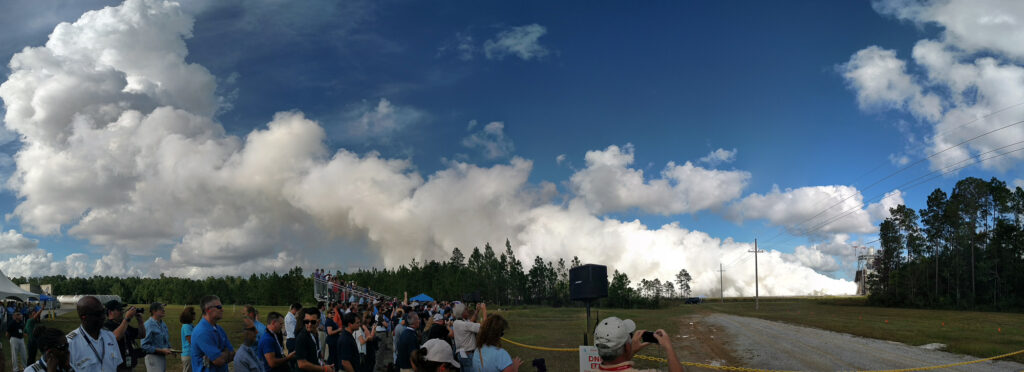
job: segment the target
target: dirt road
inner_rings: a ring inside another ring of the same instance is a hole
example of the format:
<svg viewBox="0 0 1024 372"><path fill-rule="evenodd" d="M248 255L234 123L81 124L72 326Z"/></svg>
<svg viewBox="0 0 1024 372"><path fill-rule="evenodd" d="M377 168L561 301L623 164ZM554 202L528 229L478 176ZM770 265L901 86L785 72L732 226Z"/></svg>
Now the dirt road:
<svg viewBox="0 0 1024 372"><path fill-rule="evenodd" d="M753 318L714 313L685 318L674 341L680 342L676 350L681 350L683 360L719 365L742 366L753 368L814 371L859 370L871 370L920 367L971 361L979 358L926 349L894 342L871 339L840 333ZM977 363L942 371L1024 371L1024 364L1002 361Z"/></svg>

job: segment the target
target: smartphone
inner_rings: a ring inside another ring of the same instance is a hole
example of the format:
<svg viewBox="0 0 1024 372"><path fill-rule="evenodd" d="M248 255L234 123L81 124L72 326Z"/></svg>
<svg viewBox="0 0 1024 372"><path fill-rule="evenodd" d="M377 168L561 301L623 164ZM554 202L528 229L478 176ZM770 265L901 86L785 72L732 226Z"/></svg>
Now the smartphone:
<svg viewBox="0 0 1024 372"><path fill-rule="evenodd" d="M641 339L641 341L643 342L657 344L660 342L654 337L654 333L650 331L646 331L642 334Z"/></svg>

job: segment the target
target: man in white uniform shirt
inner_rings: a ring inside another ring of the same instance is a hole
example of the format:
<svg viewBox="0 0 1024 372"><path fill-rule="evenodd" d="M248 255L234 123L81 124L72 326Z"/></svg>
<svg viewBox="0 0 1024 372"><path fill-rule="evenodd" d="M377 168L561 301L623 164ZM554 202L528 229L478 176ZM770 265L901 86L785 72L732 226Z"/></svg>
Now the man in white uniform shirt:
<svg viewBox="0 0 1024 372"><path fill-rule="evenodd" d="M470 319L469 314L469 310L464 303L458 302L453 309L453 314L457 319L453 324L454 341L456 349L456 354L461 367L461 371L466 372L472 372L475 370L472 362L475 349L476 349L476 338L480 328L480 323L477 323L478 318L481 321L486 318L486 307L483 302L476 305L476 311Z"/></svg>
<svg viewBox="0 0 1024 372"><path fill-rule="evenodd" d="M66 337L69 345L70 363L73 369L78 372L116 372L118 364L122 364L122 360L115 335L102 327L106 316L105 306L94 296L85 296L77 302L77 310L81 323L80 327L68 333Z"/></svg>

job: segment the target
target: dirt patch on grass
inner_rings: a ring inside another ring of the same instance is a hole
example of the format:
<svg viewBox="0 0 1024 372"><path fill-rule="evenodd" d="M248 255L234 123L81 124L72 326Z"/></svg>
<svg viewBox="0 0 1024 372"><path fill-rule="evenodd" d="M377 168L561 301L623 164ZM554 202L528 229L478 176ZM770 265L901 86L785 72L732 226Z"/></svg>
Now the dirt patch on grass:
<svg viewBox="0 0 1024 372"><path fill-rule="evenodd" d="M740 366L740 360L731 352L729 335L719 326L703 320L711 312L701 311L695 314L678 318L678 330L673 336L673 344L681 361L724 366ZM695 370L704 370L697 368L689 368Z"/></svg>

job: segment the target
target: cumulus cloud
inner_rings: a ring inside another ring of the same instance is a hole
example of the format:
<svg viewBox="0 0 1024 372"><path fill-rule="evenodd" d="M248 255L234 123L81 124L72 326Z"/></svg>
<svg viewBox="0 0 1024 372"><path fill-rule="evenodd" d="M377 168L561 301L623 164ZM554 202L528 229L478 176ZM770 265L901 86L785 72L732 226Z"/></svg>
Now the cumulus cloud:
<svg viewBox="0 0 1024 372"><path fill-rule="evenodd" d="M365 102L349 109L344 115L350 139L355 140L377 139L386 138L393 135L422 121L427 115L423 112L414 108L393 105L388 99L381 98L376 105Z"/></svg>
<svg viewBox="0 0 1024 372"><path fill-rule="evenodd" d="M730 163L736 160L737 149L727 150L720 148L711 152L707 155L699 159L699 162L707 164L712 167L716 166L720 164Z"/></svg>
<svg viewBox="0 0 1024 372"><path fill-rule="evenodd" d="M972 156L1004 147L1024 137L1024 128L1017 126L999 130L997 135L989 135L973 140L978 135L995 130L1016 121L1010 113L987 116L1024 100L1024 67L1021 63L1024 56L1024 3L994 0L978 1L967 0L933 1L883 0L874 3L875 9L883 14L925 25L937 25L942 31L937 39L920 39L913 48L910 59L920 73L908 72L908 60L900 59L894 51L875 46L871 46L855 53L848 62L840 67L840 71L856 94L863 109L883 108L907 111L931 125L932 133L928 136L924 155L939 154L929 159L932 170L948 170ZM1005 172L1024 158L1024 152L1011 152L1018 147L1011 147L986 155L981 167ZM966 140L972 140L961 147L950 148Z"/></svg>
<svg viewBox="0 0 1024 372"><path fill-rule="evenodd" d="M0 262L0 270L10 277L25 277L54 275L77 276L89 276L97 274L116 276L141 275L140 271L134 267L126 265L123 258L128 256L121 252L116 252L94 260L89 259L87 255L80 253L69 254L62 260L56 259L53 254L42 249L35 249L30 252L12 257Z"/></svg>
<svg viewBox="0 0 1024 372"><path fill-rule="evenodd" d="M20 233L14 230L9 230L5 232L0 232L0 254L12 254L23 253L35 249L38 245L38 240L27 238Z"/></svg>
<svg viewBox="0 0 1024 372"><path fill-rule="evenodd" d="M782 190L775 187L767 194L751 194L732 204L726 209L726 217L739 223L751 219L764 219L774 225L786 228L789 234L807 236L821 236L838 233L870 233L877 232L876 221L888 217L888 209L904 202L901 191L897 190L889 193L876 203L865 205L864 198L860 191L850 186L813 186Z"/></svg>
<svg viewBox="0 0 1024 372"><path fill-rule="evenodd" d="M485 41L483 47L484 53L487 59L500 60L510 55L515 56L528 61L532 59L540 59L549 54L548 49L539 44L539 38L548 32L545 27L538 24L531 24L529 25L511 27L498 33L494 39L489 39Z"/></svg>
<svg viewBox="0 0 1024 372"><path fill-rule="evenodd" d="M711 170L696 166L689 162L680 165L673 162L668 163L657 178L648 180L642 170L628 167L634 162L634 148L630 143L622 147L612 145L603 150L588 151L585 156L587 167L574 173L570 180L574 192L583 203L595 213L599 214L636 209L651 213L666 215L689 213L711 208L716 208L729 201L738 198L749 181L750 173L743 171L727 171Z"/></svg>
<svg viewBox="0 0 1024 372"><path fill-rule="evenodd" d="M468 148L480 150L486 158L493 159L504 158L511 154L514 150L513 142L504 134L504 122L491 122L483 127L480 131L475 132L462 140L462 145ZM474 119L468 126L468 130L474 129L477 123Z"/></svg>
<svg viewBox="0 0 1024 372"><path fill-rule="evenodd" d="M923 89L918 85L906 71L906 63L895 56L895 51L882 49L876 46L872 46L858 52L851 57L850 61L838 68L851 86L858 93L858 101L862 109L883 108L906 108L916 116L926 119L935 120L941 115L941 102L937 96L923 93Z"/></svg>
<svg viewBox="0 0 1024 372"><path fill-rule="evenodd" d="M628 166L632 161L632 146L625 151L613 147L587 154L588 167L573 177L580 197L561 204L552 202L561 196L553 183L529 183L534 162L518 157L487 167L456 161L431 174L420 174L409 159L389 159L373 152L362 154L327 148L324 128L297 111L283 111L243 137L229 135L216 120L215 80L204 67L186 62L185 38L191 34L191 21L172 1L128 0L124 5L84 14L77 22L58 25L45 46L28 48L11 58L12 74L0 87L0 95L7 108L4 124L22 138L23 146L14 157L16 169L9 183L20 199L11 217L20 220L23 231L39 234L68 234L97 246L99 259L77 252L61 259L30 244L0 265L10 275L168 274L193 277L285 270L296 265L332 266L341 261L393 266L415 259L445 259L452 249L511 239L520 259L579 256L584 261L605 263L638 279L643 277L668 279L685 266L694 276L694 288L701 294L718 288L717 266L721 255L748 250L750 244L719 239L672 224L651 229L640 222L598 217L593 209L644 208L659 213L678 213L712 207L738 195L750 177L747 172L724 172L668 163L658 179L648 180ZM855 288L850 281L830 279L772 250L761 272L779 279L761 290L770 295L801 294L820 289L832 293L850 293ZM512 149L502 123L494 121L470 136L467 145L494 156L508 156ZM617 172L641 191L655 196L647 199L599 188L594 182ZM752 294L751 267L728 272L727 295ZM380 101L373 113L395 110L388 102ZM610 204L597 203L601 194L612 197ZM663 208L653 204L670 200Z"/></svg>

